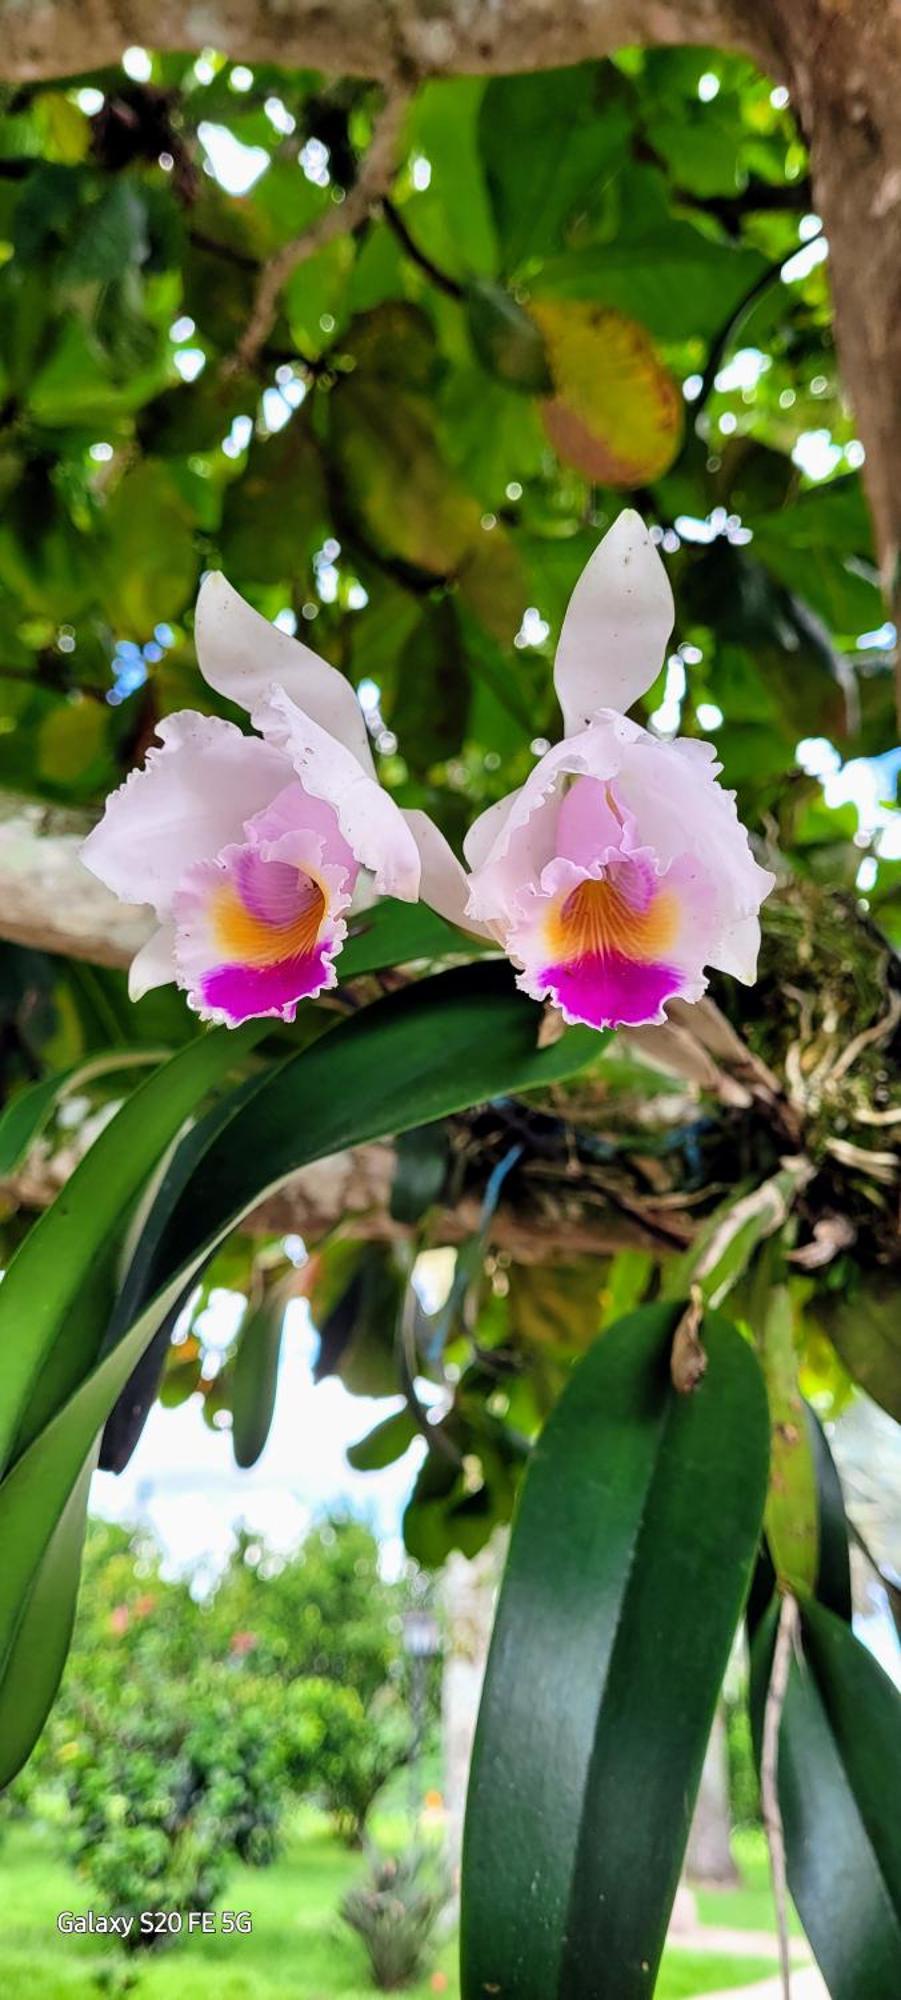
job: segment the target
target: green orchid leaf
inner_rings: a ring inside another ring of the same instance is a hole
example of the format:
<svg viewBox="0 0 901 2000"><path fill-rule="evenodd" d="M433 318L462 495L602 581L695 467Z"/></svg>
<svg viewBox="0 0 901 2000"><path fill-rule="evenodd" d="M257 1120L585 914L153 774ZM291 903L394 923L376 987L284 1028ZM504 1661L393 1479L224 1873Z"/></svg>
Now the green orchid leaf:
<svg viewBox="0 0 901 2000"><path fill-rule="evenodd" d="M733 1325L711 1313L703 1321L708 1370L693 1394L680 1396L671 1384L670 1354L677 1309L656 1305L631 1315L605 1333L575 1370L528 1463L501 1592L480 1713L468 1802L463 1871L462 1956L464 2000L495 1991L530 2000L628 2000L652 1993L714 1710L759 1537L767 1479L768 1427L764 1385L753 1353Z"/></svg>

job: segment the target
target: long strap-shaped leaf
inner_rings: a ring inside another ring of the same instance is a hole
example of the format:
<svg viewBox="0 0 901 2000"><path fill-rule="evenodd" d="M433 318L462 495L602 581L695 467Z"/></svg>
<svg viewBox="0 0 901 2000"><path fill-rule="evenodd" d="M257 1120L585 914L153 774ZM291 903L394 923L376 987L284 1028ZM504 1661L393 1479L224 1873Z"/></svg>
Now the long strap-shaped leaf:
<svg viewBox="0 0 901 2000"><path fill-rule="evenodd" d="M86 1289L101 1308L102 1278L110 1271L127 1214L156 1162L200 1100L260 1038L265 1024L254 1022L230 1035L224 1028L197 1039L156 1072L133 1095L87 1153L66 1187L34 1226L10 1266L0 1289L0 1468L5 1463L20 1423L24 1402L49 1353L65 1330L65 1364L70 1385L94 1356L103 1326L87 1324L77 1305Z"/></svg>
<svg viewBox="0 0 901 2000"><path fill-rule="evenodd" d="M887 2000L901 1991L901 1699L886 1675L842 1619L817 1602L806 1602L801 1609L802 1657L791 1664L779 1736L778 1787L785 1836L789 1887L833 2000ZM775 1608L757 1631L752 1648L751 1708L758 1760L775 1627Z"/></svg>
<svg viewBox="0 0 901 2000"><path fill-rule="evenodd" d="M480 1713L468 1803L463 1867L462 2000L498 1993L519 2000L632 2000L652 1993L714 1710L760 1531L767 1481L768 1428L765 1390L755 1355L729 1322L710 1314L703 1323L708 1372L691 1396L679 1396L670 1385L669 1353L676 1312L659 1305L630 1315L605 1334L576 1369L534 1452L526 1474L499 1603Z"/></svg>
<svg viewBox="0 0 901 2000"><path fill-rule="evenodd" d="M574 1030L548 1049L537 1047L541 1010L516 992L507 966L485 964L437 977L372 1006L285 1065L240 1110L227 1131L215 1138L186 1206L191 1219L182 1229L188 1246L183 1261L117 1345L88 1374L17 1461L0 1486L0 1541L5 1551L0 1577L0 1737L4 1726L2 1680L22 1611L49 1541L100 1427L167 1309L214 1246L258 1199L299 1167L354 1144L403 1130L495 1095L548 1083L574 1072L597 1052L598 1038L589 1030ZM93 1242L91 1202L81 1202L77 1173L68 1186L69 1210Z"/></svg>
<svg viewBox="0 0 901 2000"><path fill-rule="evenodd" d="M60 1516L23 1601L0 1687L0 1787L5 1785L25 1761L44 1724L58 1686L69 1647L74 1620L89 1494L96 1453L90 1452Z"/></svg>
<svg viewBox="0 0 901 2000"><path fill-rule="evenodd" d="M28 1443L51 1408L74 1386L95 1357L110 1303L110 1274L115 1264L124 1218L159 1157L197 1104L266 1032L266 1021L255 1021L236 1031L217 1030L200 1037L167 1063L137 1091L91 1149L63 1193L32 1230L8 1271L0 1296L0 1471L7 1464L13 1442ZM341 961L344 978L355 977L413 957L427 958L444 950L471 951L473 944L425 908L386 901L357 918ZM21 1431L22 1408L32 1383L41 1375L41 1406ZM55 1354L52 1380L42 1379L43 1366L66 1313L67 1341ZM310 1011L307 1028L318 1018Z"/></svg>

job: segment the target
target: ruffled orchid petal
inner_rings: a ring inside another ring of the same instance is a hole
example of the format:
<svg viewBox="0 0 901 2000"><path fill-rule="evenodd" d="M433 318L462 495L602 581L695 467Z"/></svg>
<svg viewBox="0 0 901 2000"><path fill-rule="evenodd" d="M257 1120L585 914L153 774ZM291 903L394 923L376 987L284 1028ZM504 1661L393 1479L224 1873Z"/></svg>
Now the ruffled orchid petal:
<svg viewBox="0 0 901 2000"><path fill-rule="evenodd" d="M756 862L737 813L734 793L721 787L716 780L720 765L687 742L664 743L642 731L618 774L617 790L623 809L637 817L643 839L652 846L661 867L687 852L715 859L716 910L719 935L723 936L748 916L756 918L760 906L774 886L775 876Z"/></svg>
<svg viewBox="0 0 901 2000"><path fill-rule="evenodd" d="M253 710L252 721L268 744L289 758L306 792L334 806L340 829L358 864L372 871L378 891L406 900L417 900L421 869L417 843L400 809L374 778L366 775L354 755L294 703L283 687L273 686Z"/></svg>
<svg viewBox="0 0 901 2000"><path fill-rule="evenodd" d="M624 509L592 555L575 588L565 616L556 655L554 680L567 736L585 728L602 709L627 710L658 676L674 621L673 595L661 558L637 512Z"/></svg>
<svg viewBox="0 0 901 2000"><path fill-rule="evenodd" d="M519 795L519 787L501 799L485 809L468 828L463 840L463 851L471 871L481 867L491 851Z"/></svg>
<svg viewBox="0 0 901 2000"><path fill-rule="evenodd" d="M240 838L245 821L269 802L291 777L291 763L274 748L258 740L246 738L231 722L184 710L165 718L156 729L162 747L149 749L144 767L134 772L108 800L103 816L81 847L81 861L125 902L149 902L162 922L170 915L173 897L186 868Z"/></svg>
<svg viewBox="0 0 901 2000"><path fill-rule="evenodd" d="M761 942L761 929L759 917L755 914L740 919L718 939L711 953L709 962L713 967L734 977L746 985L754 985L757 975L757 965Z"/></svg>
<svg viewBox="0 0 901 2000"><path fill-rule="evenodd" d="M210 572L201 583L195 615L195 643L200 669L209 686L252 713L273 682L282 687L302 711L346 748L371 778L375 772L365 719L353 688L344 676L303 643L283 632L254 610L219 572Z"/></svg>
<svg viewBox="0 0 901 2000"><path fill-rule="evenodd" d="M420 898L448 922L480 936L489 936L488 928L470 917L467 908L469 889L469 878L443 835L428 815L423 810L410 808L402 812L416 842L421 862Z"/></svg>
<svg viewBox="0 0 901 2000"><path fill-rule="evenodd" d="M638 725L621 716L607 714L596 719L591 727L551 748L537 763L523 786L506 803L508 810L497 822L495 836L479 867L474 867L470 881L469 915L490 925L507 920L520 892L538 880L544 867L557 855L557 823L570 778L586 775L605 781L617 775L627 745L641 733Z"/></svg>
<svg viewBox="0 0 901 2000"><path fill-rule="evenodd" d="M340 832L335 811L294 783L246 826L246 841L228 846L213 860L196 863L185 874L174 901L176 927L175 952L179 983L186 989L190 1005L204 1018L234 1026L253 1016L271 1016L292 1022L299 1002L336 984L335 958L347 936L344 914L351 904L358 864Z"/></svg>
<svg viewBox="0 0 901 2000"><path fill-rule="evenodd" d="M175 927L167 923L158 928L136 954L129 969L128 990L130 999L135 1002L152 990L176 980L177 972L175 960Z"/></svg>
<svg viewBox="0 0 901 2000"><path fill-rule="evenodd" d="M731 794L721 790L706 746L661 742L632 722L608 712L543 757L505 816L480 869L472 875L468 907L499 936L519 972L519 983L532 997L557 1004L568 1021L603 1027L660 1023L669 999L697 1000L707 988L706 967L719 967L752 982L759 945L759 908L775 879L755 861Z"/></svg>

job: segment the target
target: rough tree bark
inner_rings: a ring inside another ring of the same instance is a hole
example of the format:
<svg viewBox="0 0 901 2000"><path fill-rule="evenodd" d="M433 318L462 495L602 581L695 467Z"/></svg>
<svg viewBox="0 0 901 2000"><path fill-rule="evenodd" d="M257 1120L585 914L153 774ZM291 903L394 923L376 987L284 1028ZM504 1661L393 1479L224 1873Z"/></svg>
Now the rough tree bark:
<svg viewBox="0 0 901 2000"><path fill-rule="evenodd" d="M825 224L830 247L838 342L843 372L866 453L865 475L886 591L897 607L900 596L901 488L895 469L901 454L901 129L896 110L901 78L901 0L576 0L567 8L547 0L393 0L390 6L359 0L209 0L201 8L186 0L0 0L0 74L9 81L51 78L115 61L129 44L189 50L211 45L238 55L411 84L430 75L534 69L601 56L623 46L692 43L743 51L787 85L811 155L814 203Z"/></svg>

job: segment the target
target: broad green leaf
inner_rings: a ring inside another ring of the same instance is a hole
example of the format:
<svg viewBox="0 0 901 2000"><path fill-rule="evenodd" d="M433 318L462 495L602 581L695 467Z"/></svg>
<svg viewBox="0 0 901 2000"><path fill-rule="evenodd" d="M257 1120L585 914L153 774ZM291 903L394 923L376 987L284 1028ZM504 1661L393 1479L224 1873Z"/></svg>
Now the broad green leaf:
<svg viewBox="0 0 901 2000"><path fill-rule="evenodd" d="M483 93L478 136L506 272L517 269L525 259L562 248L566 224L581 207L590 206L604 177L624 154L629 138L629 120L623 107L615 101L616 73L600 65L586 64L539 74L525 74L492 79Z"/></svg>
<svg viewBox="0 0 901 2000"><path fill-rule="evenodd" d="M70 785L77 793L83 785L90 791L115 780L116 770L110 751L110 714L101 704L82 695L76 695L55 707L40 727L37 742L38 770L40 777L55 787Z"/></svg>
<svg viewBox="0 0 901 2000"><path fill-rule="evenodd" d="M640 321L652 334L669 341L710 337L720 329L767 265L757 250L735 246L705 234L686 221L666 217L647 233L633 238L622 235L609 242L568 251L546 262L534 287L536 296L592 301L616 309Z"/></svg>
<svg viewBox="0 0 901 2000"><path fill-rule="evenodd" d="M804 1406L798 1383L798 1358L795 1343L791 1302L787 1285L772 1285L764 1306L762 1326L755 1329L768 1398L771 1429L770 1481L765 1516L765 1529L777 1579L781 1586L802 1594L812 1592L818 1572L819 1540L816 1470Z"/></svg>
<svg viewBox="0 0 901 2000"><path fill-rule="evenodd" d="M116 279L129 264L142 265L148 256L147 213L144 200L131 178L123 176L112 181L100 198L84 208L80 227L73 234L61 268L61 281L73 291L86 284L104 284Z"/></svg>
<svg viewBox="0 0 901 2000"><path fill-rule="evenodd" d="M459 753L466 729L470 692L466 661L456 603L447 595L435 603L427 603L420 620L401 650L397 666L397 689L390 711L390 724L397 737L400 753L414 775L425 775L432 765Z"/></svg>
<svg viewBox="0 0 901 2000"><path fill-rule="evenodd" d="M803 597L834 632L855 635L882 625L883 608L872 544L872 534L858 477L847 477L801 493L791 503L768 513L745 507L742 512L753 532L755 553L781 584Z"/></svg>
<svg viewBox="0 0 901 2000"><path fill-rule="evenodd" d="M320 1340L313 1372L316 1383L336 1375L350 1393L371 1398L396 1394L402 1385L395 1337L408 1277L391 1245L354 1241L342 1242L340 1238L318 1255L309 1294L310 1309Z"/></svg>
<svg viewBox="0 0 901 2000"><path fill-rule="evenodd" d="M146 404L141 414L140 433L144 449L160 457L179 456L212 450L220 446L228 435L235 417L242 414L252 417L259 396L259 384L246 375L223 375L207 370L193 383L183 383L168 389Z"/></svg>
<svg viewBox="0 0 901 2000"><path fill-rule="evenodd" d="M376 547L429 573L451 573L482 531L479 504L456 482L438 447L430 389L436 358L427 321L411 307L393 301L357 318L345 345L356 366L330 397L329 439L349 509Z"/></svg>
<svg viewBox="0 0 901 2000"><path fill-rule="evenodd" d="M901 1699L889 1679L843 1621L821 1605L810 1602L802 1608L802 1657L791 1665L779 1736L778 1788L785 1835L789 1888L833 2000L880 2000L901 1991L901 1823L896 1806L901 1792ZM751 1706L758 1760L775 1631L775 1610L758 1632L752 1650Z"/></svg>
<svg viewBox="0 0 901 2000"><path fill-rule="evenodd" d="M357 1443L348 1447L346 1454L349 1464L357 1471L381 1470L401 1457L418 1434L416 1422L409 1410L405 1407L382 1421Z"/></svg>
<svg viewBox="0 0 901 2000"><path fill-rule="evenodd" d="M539 300L532 305L533 315L544 335L555 393L544 405L542 421L559 456L591 481L617 488L632 488L651 482L666 473L678 450L682 434L684 402L675 380L660 360L644 327L619 312L577 302L562 305Z"/></svg>
<svg viewBox="0 0 901 2000"><path fill-rule="evenodd" d="M440 1122L415 1128L399 1137L396 1148L396 1163L390 1198L390 1214L394 1220L407 1225L415 1225L441 1197L447 1180L451 1157L448 1133L444 1124Z"/></svg>
<svg viewBox="0 0 901 2000"><path fill-rule="evenodd" d="M198 574L191 516L180 490L164 462L144 459L124 475L106 509L107 546L103 561L102 604L118 635L142 642L150 638L158 621L177 616L184 609Z"/></svg>
<svg viewBox="0 0 901 2000"><path fill-rule="evenodd" d="M93 1355L107 1317L119 1229L143 1181L198 1101L266 1032L265 1022L249 1022L247 1027L201 1035L137 1091L87 1153L62 1196L38 1222L10 1267L0 1294L0 1333L16 1314L25 1314L46 1255L54 1265L54 1285L40 1279L40 1314L28 1314L28 1340L9 1341L0 1356L0 1455L19 1424L17 1402L40 1367L40 1381L29 1419L43 1419ZM437 958L458 940L464 953L472 944L422 905L383 903L357 917L340 963L348 979L416 958ZM182 1189L183 1160L192 1160L193 1135L184 1158L176 1158L161 1190L162 1208ZM138 1252L136 1272L127 1279L124 1295L136 1307L150 1267ZM205 1136L240 1108L241 1090L210 1116ZM66 1344L48 1356L67 1297L71 1300ZM89 1279L98 1284L98 1296L77 1296ZM128 1322L114 1315L120 1333ZM243 1087L254 1093L258 1079ZM312 1013L310 1027L321 1020Z"/></svg>
<svg viewBox="0 0 901 2000"><path fill-rule="evenodd" d="M245 579L261 583L291 583L295 577L304 575L313 550L322 542L327 514L321 459L306 414L302 410L272 438L252 442L243 474L227 490L219 539L223 565L228 575L238 583Z"/></svg>
<svg viewBox="0 0 901 2000"><path fill-rule="evenodd" d="M765 1497L768 1447L765 1391L754 1356L735 1328L712 1314L703 1323L709 1370L692 1395L677 1395L668 1368L676 1309L651 1306L608 1331L576 1368L527 1468L496 1619L477 1732L463 1849L462 2000L479 2000L492 1990L530 2000L627 2000L652 1993L708 1735L758 1539Z"/></svg>
<svg viewBox="0 0 901 2000"><path fill-rule="evenodd" d="M419 149L432 168L429 189L412 193L403 210L414 239L445 269L467 279L472 272L489 273L495 271L497 259L496 233L486 186L479 144L480 111L486 88L485 79L475 76L428 80L417 95L409 113L408 131L411 148Z"/></svg>
<svg viewBox="0 0 901 2000"><path fill-rule="evenodd" d="M108 1284L121 1232L132 1203L159 1157L199 1101L258 1040L264 1029L257 1021L240 1030L217 1030L190 1044L137 1090L87 1153L56 1202L36 1222L10 1266L0 1287L0 1462L5 1462L16 1433L30 1434L28 1396L38 1377L44 1406L58 1375L65 1388L73 1385L93 1359L102 1330L84 1311L84 1293L95 1277Z"/></svg>
<svg viewBox="0 0 901 2000"><path fill-rule="evenodd" d="M552 387L544 341L534 316L523 309L505 288L484 279L471 283L467 297L467 317L474 350L487 370L509 386L528 394L548 394Z"/></svg>
<svg viewBox="0 0 901 2000"><path fill-rule="evenodd" d="M267 1287L258 1302L251 1301L238 1333L236 1350L231 1369L232 1442L236 1464L245 1468L254 1465L265 1447L274 1414L283 1326L287 1301L281 1284Z"/></svg>

